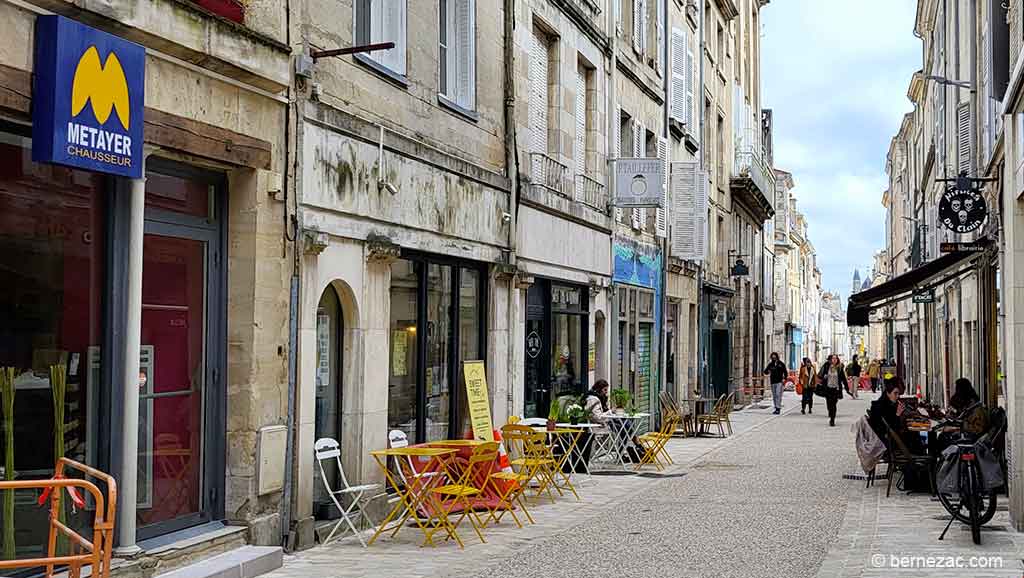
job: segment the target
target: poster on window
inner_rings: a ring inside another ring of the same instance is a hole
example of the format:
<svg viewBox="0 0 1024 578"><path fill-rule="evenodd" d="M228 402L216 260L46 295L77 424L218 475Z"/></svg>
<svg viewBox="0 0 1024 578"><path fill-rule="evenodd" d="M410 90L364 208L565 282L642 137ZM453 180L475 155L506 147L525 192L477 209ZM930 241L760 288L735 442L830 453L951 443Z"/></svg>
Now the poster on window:
<svg viewBox="0 0 1024 578"><path fill-rule="evenodd" d="M317 317L317 387L322 388L327 387L330 382L330 317L325 311L319 310Z"/></svg>
<svg viewBox="0 0 1024 578"><path fill-rule="evenodd" d="M468 406L474 439L483 441L494 442L493 427L490 409L484 363L483 361L465 361L463 365L463 372L466 389Z"/></svg>
<svg viewBox="0 0 1024 578"><path fill-rule="evenodd" d="M403 377L407 375L407 365L406 361L408 352L408 336L406 331L402 330L392 331L392 343L391 370L392 376L399 377Z"/></svg>

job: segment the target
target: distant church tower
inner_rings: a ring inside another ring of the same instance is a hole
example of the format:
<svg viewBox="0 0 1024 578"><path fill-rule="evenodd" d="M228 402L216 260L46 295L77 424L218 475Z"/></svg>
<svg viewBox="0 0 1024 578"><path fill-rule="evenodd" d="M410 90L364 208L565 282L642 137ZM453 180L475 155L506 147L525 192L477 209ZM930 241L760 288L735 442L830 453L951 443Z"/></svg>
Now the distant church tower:
<svg viewBox="0 0 1024 578"><path fill-rule="evenodd" d="M852 290L851 294L858 293L862 288L861 278L860 276L859 269L855 269L853 277L852 286Z"/></svg>

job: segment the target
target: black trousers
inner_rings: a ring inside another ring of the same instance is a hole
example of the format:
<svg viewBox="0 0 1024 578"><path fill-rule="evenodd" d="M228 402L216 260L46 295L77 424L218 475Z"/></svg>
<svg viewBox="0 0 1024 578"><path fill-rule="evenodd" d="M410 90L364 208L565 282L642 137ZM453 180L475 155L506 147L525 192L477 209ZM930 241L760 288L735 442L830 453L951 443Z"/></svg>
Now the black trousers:
<svg viewBox="0 0 1024 578"><path fill-rule="evenodd" d="M834 420L836 416L837 410L837 405L838 397L834 395L830 395L826 397L828 413L830 419Z"/></svg>
<svg viewBox="0 0 1024 578"><path fill-rule="evenodd" d="M877 391L877 389L879 378L875 377L874 377L872 378L871 379L872 387L872 391L873 393Z"/></svg>
<svg viewBox="0 0 1024 578"><path fill-rule="evenodd" d="M813 407L814 395L814 390L810 388L804 387L802 397L801 408L804 409Z"/></svg>

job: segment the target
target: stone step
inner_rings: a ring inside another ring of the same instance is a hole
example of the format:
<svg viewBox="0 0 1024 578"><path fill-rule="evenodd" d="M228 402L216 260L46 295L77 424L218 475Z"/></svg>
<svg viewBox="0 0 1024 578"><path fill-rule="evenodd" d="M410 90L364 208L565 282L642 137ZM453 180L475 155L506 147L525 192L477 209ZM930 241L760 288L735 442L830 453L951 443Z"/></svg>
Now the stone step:
<svg viewBox="0 0 1024 578"><path fill-rule="evenodd" d="M213 557L157 576L157 578L253 578L280 568L283 564L283 552L281 547L249 546L244 546Z"/></svg>

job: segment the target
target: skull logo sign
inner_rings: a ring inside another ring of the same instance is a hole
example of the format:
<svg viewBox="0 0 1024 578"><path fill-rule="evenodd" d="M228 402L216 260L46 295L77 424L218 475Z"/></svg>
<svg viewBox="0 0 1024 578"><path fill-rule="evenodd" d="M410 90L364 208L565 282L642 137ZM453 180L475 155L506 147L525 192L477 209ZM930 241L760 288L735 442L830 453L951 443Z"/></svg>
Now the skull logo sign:
<svg viewBox="0 0 1024 578"><path fill-rule="evenodd" d="M972 232L981 227L987 216L987 208L981 192L974 190L959 190L955 188L949 188L942 197L939 204L939 220L946 227L956 233L962 234Z"/></svg>

